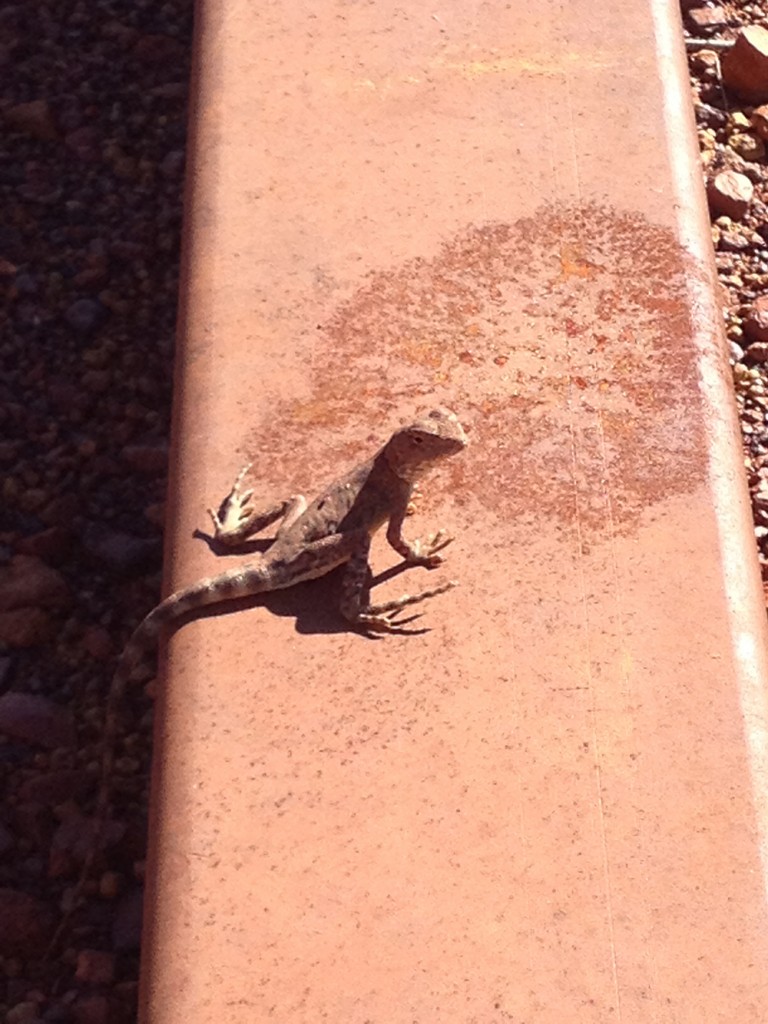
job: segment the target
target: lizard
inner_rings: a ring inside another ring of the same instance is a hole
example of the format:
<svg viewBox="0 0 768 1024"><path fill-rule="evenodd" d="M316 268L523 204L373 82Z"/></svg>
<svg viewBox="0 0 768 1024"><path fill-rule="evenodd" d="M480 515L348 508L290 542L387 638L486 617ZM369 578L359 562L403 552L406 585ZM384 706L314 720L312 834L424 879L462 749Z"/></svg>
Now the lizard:
<svg viewBox="0 0 768 1024"><path fill-rule="evenodd" d="M50 948L57 942L72 911L76 907L101 846L110 809L119 708L126 691L165 628L207 606L289 587L327 574L344 564L340 612L351 626L369 633L410 633L396 617L401 610L448 591L457 584L453 579L428 590L372 605L365 603L370 575L369 554L372 536L387 523L386 539L407 565L438 566L444 561L441 553L454 539L441 529L423 540L406 541L402 530L418 481L437 464L463 450L469 441L455 413L438 407L411 424L396 430L377 453L328 485L310 504L300 493L258 510L251 505L253 491L242 486L251 465L244 466L218 510L208 509L214 528L213 541L219 547L233 550L280 519L273 543L255 560L191 584L167 596L139 624L122 651L108 691L101 743L100 779L93 819L93 829L80 873Z"/></svg>

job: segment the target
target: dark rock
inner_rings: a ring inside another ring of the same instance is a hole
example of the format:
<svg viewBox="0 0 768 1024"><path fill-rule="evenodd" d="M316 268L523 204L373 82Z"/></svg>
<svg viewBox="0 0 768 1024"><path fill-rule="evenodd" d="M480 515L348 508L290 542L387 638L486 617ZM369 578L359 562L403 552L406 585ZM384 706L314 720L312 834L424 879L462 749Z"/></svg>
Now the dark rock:
<svg viewBox="0 0 768 1024"><path fill-rule="evenodd" d="M31 744L49 749L74 745L76 736L71 710L42 696L11 691L0 696L0 732L15 739L19 739Z"/></svg>
<svg viewBox="0 0 768 1024"><path fill-rule="evenodd" d="M83 548L95 561L113 570L124 573L142 570L160 557L160 546L157 540L149 540L108 528L100 523L89 523L83 532L82 539Z"/></svg>
<svg viewBox="0 0 768 1024"><path fill-rule="evenodd" d="M73 277L73 284L79 288L96 290L102 287L109 280L109 269L105 262L100 265L93 265L85 268Z"/></svg>
<svg viewBox="0 0 768 1024"><path fill-rule="evenodd" d="M3 119L8 126L33 138L45 141L51 141L56 139L58 135L47 100L38 99L6 108L3 114Z"/></svg>
<svg viewBox="0 0 768 1024"><path fill-rule="evenodd" d="M724 54L721 63L723 81L726 86L751 103L759 104L768 100L768 30L760 25L751 25L740 32L733 47Z"/></svg>
<svg viewBox="0 0 768 1024"><path fill-rule="evenodd" d="M10 647L16 649L21 649L33 647L48 643L52 638L54 630L54 621L50 614L42 608L17 608L0 613L0 640Z"/></svg>
<svg viewBox="0 0 768 1024"><path fill-rule="evenodd" d="M88 334L93 332L103 321L107 313L106 308L97 300L83 298L76 301L69 306L64 315L67 323L76 331L81 334Z"/></svg>
<svg viewBox="0 0 768 1024"><path fill-rule="evenodd" d="M752 305L748 313L743 319L743 329L746 336L751 340L757 342L768 342L768 296L760 296Z"/></svg>
<svg viewBox="0 0 768 1024"><path fill-rule="evenodd" d="M87 793L92 784L92 776L83 769L71 769L46 772L26 780L19 788L18 795L20 800L37 802L46 806L51 807L80 798Z"/></svg>
<svg viewBox="0 0 768 1024"><path fill-rule="evenodd" d="M145 253L145 246L136 242L125 240L116 239L110 245L109 252L112 257L123 262L133 262L141 258Z"/></svg>
<svg viewBox="0 0 768 1024"><path fill-rule="evenodd" d="M66 411L76 406L81 395L80 389L70 382L59 380L50 382L47 388L47 394L50 401L54 408L59 411Z"/></svg>
<svg viewBox="0 0 768 1024"><path fill-rule="evenodd" d="M90 392L102 395L110 391L112 384L112 375L110 371L106 369L92 369L82 373L81 382L83 388Z"/></svg>
<svg viewBox="0 0 768 1024"><path fill-rule="evenodd" d="M62 574L39 559L25 554L18 554L13 557L8 565L0 567L0 611L26 607L64 608L70 603L70 590Z"/></svg>
<svg viewBox="0 0 768 1024"><path fill-rule="evenodd" d="M91 125L85 125L67 134L64 140L65 146L84 162L95 162L100 159L99 148L99 135L97 129Z"/></svg>
<svg viewBox="0 0 768 1024"><path fill-rule="evenodd" d="M109 998L100 994L90 994L77 997L71 1006L73 1024L112 1024L114 1016Z"/></svg>
<svg viewBox="0 0 768 1024"><path fill-rule="evenodd" d="M17 545L17 552L38 558L47 563L62 561L72 549L73 536L71 531L63 527L50 527L31 536L22 538Z"/></svg>
<svg viewBox="0 0 768 1024"><path fill-rule="evenodd" d="M49 874L53 877L69 874L72 864L82 864L96 843L99 852L108 849L123 840L126 834L126 824L111 818L104 824L96 818L83 815L76 806L68 807L55 833L51 846L52 859Z"/></svg>
<svg viewBox="0 0 768 1024"><path fill-rule="evenodd" d="M36 801L20 801L14 809L13 818L13 827L16 834L23 840L40 850L47 848L54 833L54 821L49 809Z"/></svg>
<svg viewBox="0 0 768 1024"><path fill-rule="evenodd" d="M122 48L128 48L134 45L140 34L138 30L116 20L111 20L104 23L100 30L105 38L114 40L119 43Z"/></svg>
<svg viewBox="0 0 768 1024"><path fill-rule="evenodd" d="M185 154L183 150L175 150L168 153L159 164L159 171L166 179L173 180L180 178L184 170L185 158Z"/></svg>
<svg viewBox="0 0 768 1024"><path fill-rule="evenodd" d="M15 280L15 287L20 295L33 296L37 294L39 290L39 281L35 276L27 273L19 273Z"/></svg>
<svg viewBox="0 0 768 1024"><path fill-rule="evenodd" d="M706 103L698 103L695 108L697 120L700 123L712 128L722 128L726 126L728 122L728 118L726 113L718 108Z"/></svg>
<svg viewBox="0 0 768 1024"><path fill-rule="evenodd" d="M42 955L52 936L55 918L51 908L41 901L23 892L9 888L0 888L0 956L9 957L15 956L30 957Z"/></svg>
<svg viewBox="0 0 768 1024"><path fill-rule="evenodd" d="M4 1020L6 1024L41 1024L41 1019L38 1014L39 1003L31 1000L22 1000L21 1002L15 1003L12 1007L6 1014Z"/></svg>
<svg viewBox="0 0 768 1024"><path fill-rule="evenodd" d="M114 981L116 958L114 954L106 951L89 949L83 949L78 954L75 981L89 985L110 985Z"/></svg>
<svg viewBox="0 0 768 1024"><path fill-rule="evenodd" d="M89 656L99 661L108 661L114 656L115 652L111 636L105 628L95 625L87 627L83 633L83 646Z"/></svg>
<svg viewBox="0 0 768 1024"><path fill-rule="evenodd" d="M761 106L754 109L751 116L751 123L755 131L764 141L768 141L768 106Z"/></svg>
<svg viewBox="0 0 768 1024"><path fill-rule="evenodd" d="M66 529L70 526L80 507L80 502L76 493L69 492L53 499L39 514L41 521L50 526L61 526Z"/></svg>

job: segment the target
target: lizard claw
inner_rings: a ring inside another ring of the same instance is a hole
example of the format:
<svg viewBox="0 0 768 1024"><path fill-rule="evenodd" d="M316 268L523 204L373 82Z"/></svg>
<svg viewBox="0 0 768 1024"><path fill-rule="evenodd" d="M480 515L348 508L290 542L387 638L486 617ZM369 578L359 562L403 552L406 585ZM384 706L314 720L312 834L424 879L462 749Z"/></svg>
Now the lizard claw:
<svg viewBox="0 0 768 1024"><path fill-rule="evenodd" d="M216 540L232 541L238 539L245 525L249 522L253 515L253 510L248 504L253 494L252 488L241 492L241 484L252 464L248 463L238 474L229 493L226 497L217 511L210 508L207 510L214 526Z"/></svg>
<svg viewBox="0 0 768 1024"><path fill-rule="evenodd" d="M373 635L387 634L392 635L409 635L429 632L428 628L414 629L406 628L409 624L421 618L421 614L412 615L402 619L397 619L393 617L398 613L394 612L387 615L375 616L362 615L357 623L365 633Z"/></svg>
<svg viewBox="0 0 768 1024"><path fill-rule="evenodd" d="M411 550L406 560L409 564L422 565L431 568L438 566L444 561L443 556L438 553L447 547L455 539L443 530L439 530L424 540L416 540L410 545Z"/></svg>

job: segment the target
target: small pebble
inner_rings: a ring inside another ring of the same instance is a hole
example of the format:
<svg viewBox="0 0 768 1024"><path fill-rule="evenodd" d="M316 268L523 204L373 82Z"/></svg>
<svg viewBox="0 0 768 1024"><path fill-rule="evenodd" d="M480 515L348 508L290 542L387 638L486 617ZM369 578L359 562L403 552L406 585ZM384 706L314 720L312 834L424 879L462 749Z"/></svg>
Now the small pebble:
<svg viewBox="0 0 768 1024"><path fill-rule="evenodd" d="M51 749L73 745L76 738L73 718L69 709L41 695L12 691L0 695L0 733L33 745Z"/></svg>
<svg viewBox="0 0 768 1024"><path fill-rule="evenodd" d="M18 1003L8 1010L5 1016L5 1020L6 1024L38 1024L41 1020L38 1014L38 1003L30 1001Z"/></svg>
<svg viewBox="0 0 768 1024"><path fill-rule="evenodd" d="M47 99L36 99L28 102L16 104L6 108L3 112L2 117L7 127L13 130L20 131L35 139L46 141L54 141L58 135Z"/></svg>
<svg viewBox="0 0 768 1024"><path fill-rule="evenodd" d="M114 979L115 971L115 955L107 951L88 949L79 951L75 976L76 981L89 985L110 985Z"/></svg>
<svg viewBox="0 0 768 1024"><path fill-rule="evenodd" d="M732 134L729 140L729 145L731 149L746 160L755 161L759 161L764 159L766 154L766 149L763 140L748 133L745 132Z"/></svg>
<svg viewBox="0 0 768 1024"><path fill-rule="evenodd" d="M110 1005L109 997L102 994L94 993L78 996L71 1005L71 1019L74 1024L112 1024L114 1015Z"/></svg>
<svg viewBox="0 0 768 1024"><path fill-rule="evenodd" d="M79 299L67 308L65 315L65 321L80 334L91 334L101 323L106 315L106 309L100 302L89 299Z"/></svg>
<svg viewBox="0 0 768 1024"><path fill-rule="evenodd" d="M87 523L82 536L83 548L94 560L108 568L124 573L139 570L158 560L160 553L160 540L143 538L112 529L100 523Z"/></svg>
<svg viewBox="0 0 768 1024"><path fill-rule="evenodd" d="M759 298L753 303L743 320L743 327L745 336L754 342L768 342L768 295ZM749 346L751 350L755 346Z"/></svg>
<svg viewBox="0 0 768 1024"><path fill-rule="evenodd" d="M46 903L27 893L7 887L0 889L0 957L30 957L42 955L52 935L54 916L51 908Z"/></svg>
<svg viewBox="0 0 768 1024"><path fill-rule="evenodd" d="M711 7L702 6L689 9L686 16L692 27L695 31L702 32L722 27L728 23L729 16L725 8L717 6Z"/></svg>
<svg viewBox="0 0 768 1024"><path fill-rule="evenodd" d="M712 211L719 216L728 216L728 226L731 220L740 220L746 213L754 192L754 186L747 176L734 171L723 171L716 175L708 185L707 194Z"/></svg>

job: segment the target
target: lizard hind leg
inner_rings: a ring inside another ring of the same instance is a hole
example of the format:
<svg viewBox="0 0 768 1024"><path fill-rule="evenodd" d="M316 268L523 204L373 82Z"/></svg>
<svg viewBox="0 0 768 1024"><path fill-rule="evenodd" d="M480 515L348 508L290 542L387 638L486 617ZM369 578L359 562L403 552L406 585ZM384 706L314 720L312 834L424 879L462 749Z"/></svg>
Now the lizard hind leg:
<svg viewBox="0 0 768 1024"><path fill-rule="evenodd" d="M395 618L403 609L444 593L458 585L456 580L449 580L442 584L430 589L422 591L412 595L405 595L387 602L368 606L360 612L356 620L356 624L369 631L376 632L405 632L402 628L404 621Z"/></svg>
<svg viewBox="0 0 768 1024"><path fill-rule="evenodd" d="M402 620L398 621L396 617L403 609L444 593L457 585L453 580L412 595L408 595L378 604L371 604L364 601L368 596L370 572L368 560L370 548L370 537L365 533L360 539L346 565L343 582L343 591L340 609L345 618L353 624L368 632L396 633L409 632L403 628L405 624Z"/></svg>
<svg viewBox="0 0 768 1024"><path fill-rule="evenodd" d="M208 512L214 527L214 539L219 543L229 548L237 547L278 519L283 518L278 534L294 522L306 507L306 502L302 495L293 496L262 509L257 509L252 506L253 489L243 489L243 481L252 465L248 463L238 474L229 493L224 499L217 510L209 508Z"/></svg>

